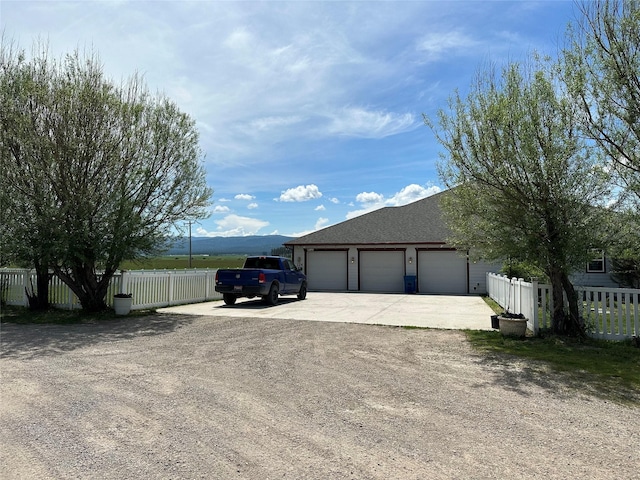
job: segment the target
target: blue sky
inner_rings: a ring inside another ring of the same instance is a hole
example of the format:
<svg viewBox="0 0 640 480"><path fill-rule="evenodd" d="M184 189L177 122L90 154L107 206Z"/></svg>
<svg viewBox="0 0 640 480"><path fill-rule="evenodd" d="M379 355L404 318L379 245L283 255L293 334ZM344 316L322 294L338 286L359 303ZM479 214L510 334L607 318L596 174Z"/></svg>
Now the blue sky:
<svg viewBox="0 0 640 480"><path fill-rule="evenodd" d="M99 54L107 75L117 82L139 71L150 89L167 95L197 121L209 185L214 189L212 215L195 226L194 236L281 235L299 236L381 207L402 205L442 190L436 167L442 149L421 117L423 113L433 118L457 88L463 95L481 65L524 60L531 51L555 55L561 45L566 25L576 17L573 1L442 1L376 2L121 1L0 1L0 22L5 35L29 51L35 38L46 39L54 57L78 49L92 48Z"/></svg>

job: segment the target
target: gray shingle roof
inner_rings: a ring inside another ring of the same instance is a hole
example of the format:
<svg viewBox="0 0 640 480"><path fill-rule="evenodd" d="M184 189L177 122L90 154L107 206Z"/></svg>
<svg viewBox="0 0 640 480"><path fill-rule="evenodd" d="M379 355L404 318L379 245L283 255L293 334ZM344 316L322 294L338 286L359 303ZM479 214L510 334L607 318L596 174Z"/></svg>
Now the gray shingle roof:
<svg viewBox="0 0 640 480"><path fill-rule="evenodd" d="M323 229L287 242L286 245L351 244L387 244L410 243L445 243L450 231L441 216L440 199L448 192L446 191L403 206L383 208Z"/></svg>

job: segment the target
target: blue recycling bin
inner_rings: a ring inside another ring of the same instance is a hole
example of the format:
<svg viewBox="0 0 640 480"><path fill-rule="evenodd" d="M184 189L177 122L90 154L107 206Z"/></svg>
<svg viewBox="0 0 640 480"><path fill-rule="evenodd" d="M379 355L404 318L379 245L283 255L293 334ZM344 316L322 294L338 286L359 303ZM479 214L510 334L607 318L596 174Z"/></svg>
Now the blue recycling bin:
<svg viewBox="0 0 640 480"><path fill-rule="evenodd" d="M404 276L404 279L405 293L410 294L416 293L416 276L414 275L406 275L408 276Z"/></svg>

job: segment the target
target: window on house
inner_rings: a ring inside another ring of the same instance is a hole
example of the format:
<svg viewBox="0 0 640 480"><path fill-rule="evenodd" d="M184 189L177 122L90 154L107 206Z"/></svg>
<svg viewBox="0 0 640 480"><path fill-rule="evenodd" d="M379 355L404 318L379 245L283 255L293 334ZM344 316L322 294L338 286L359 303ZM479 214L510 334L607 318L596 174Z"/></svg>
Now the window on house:
<svg viewBox="0 0 640 480"><path fill-rule="evenodd" d="M587 265L587 273L605 273L605 258L603 250L595 249L590 250L591 258Z"/></svg>

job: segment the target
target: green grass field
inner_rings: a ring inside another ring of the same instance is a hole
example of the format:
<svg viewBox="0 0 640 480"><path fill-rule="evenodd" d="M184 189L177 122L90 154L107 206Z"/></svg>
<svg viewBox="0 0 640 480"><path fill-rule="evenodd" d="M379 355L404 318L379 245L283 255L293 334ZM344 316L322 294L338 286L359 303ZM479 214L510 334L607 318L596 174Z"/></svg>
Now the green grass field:
<svg viewBox="0 0 640 480"><path fill-rule="evenodd" d="M175 255L173 256L167 256L148 258L135 261L126 261L120 267L125 270L139 270L143 269L147 270L160 269L189 269L189 255ZM226 255L211 256L205 255L192 255L191 262L191 268L240 268L244 263L246 256Z"/></svg>

